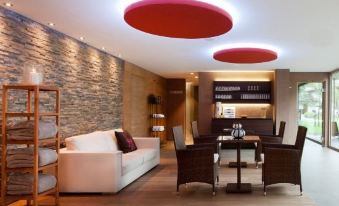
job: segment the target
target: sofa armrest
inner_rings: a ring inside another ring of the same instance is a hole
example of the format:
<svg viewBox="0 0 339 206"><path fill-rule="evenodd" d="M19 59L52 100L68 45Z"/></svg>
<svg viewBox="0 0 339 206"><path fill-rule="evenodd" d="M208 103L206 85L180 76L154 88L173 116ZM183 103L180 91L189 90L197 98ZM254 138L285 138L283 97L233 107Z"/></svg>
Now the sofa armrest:
<svg viewBox="0 0 339 206"><path fill-rule="evenodd" d="M121 178L122 168L122 151L108 152L100 152L78 151L74 151L65 149L61 149L59 155L59 160L60 164L59 168L60 182L60 192L115 192L119 191L120 187L119 178Z"/></svg>
<svg viewBox="0 0 339 206"><path fill-rule="evenodd" d="M137 148L149 148L156 149L160 150L160 140L159 138L151 137L133 137L134 140L136 144Z"/></svg>

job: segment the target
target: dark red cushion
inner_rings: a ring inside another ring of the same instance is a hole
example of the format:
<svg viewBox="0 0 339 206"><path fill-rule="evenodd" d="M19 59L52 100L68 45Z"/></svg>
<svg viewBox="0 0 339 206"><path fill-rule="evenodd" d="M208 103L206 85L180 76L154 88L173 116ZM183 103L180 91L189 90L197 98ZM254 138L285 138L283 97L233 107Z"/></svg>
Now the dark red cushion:
<svg viewBox="0 0 339 206"><path fill-rule="evenodd" d="M135 143L132 137L127 131L123 130L123 132L119 132L115 131L115 134L119 148L124 153L132 152L133 151L137 150L136 144Z"/></svg>

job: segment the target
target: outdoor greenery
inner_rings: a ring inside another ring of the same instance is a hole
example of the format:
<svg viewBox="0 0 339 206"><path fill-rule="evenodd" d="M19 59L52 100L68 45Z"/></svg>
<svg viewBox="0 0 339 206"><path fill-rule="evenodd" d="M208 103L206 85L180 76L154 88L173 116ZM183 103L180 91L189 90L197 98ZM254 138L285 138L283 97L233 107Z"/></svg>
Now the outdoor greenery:
<svg viewBox="0 0 339 206"><path fill-rule="evenodd" d="M308 134L307 136L312 138L319 139L322 135L322 83L304 83L299 85L298 100L299 124L308 127Z"/></svg>

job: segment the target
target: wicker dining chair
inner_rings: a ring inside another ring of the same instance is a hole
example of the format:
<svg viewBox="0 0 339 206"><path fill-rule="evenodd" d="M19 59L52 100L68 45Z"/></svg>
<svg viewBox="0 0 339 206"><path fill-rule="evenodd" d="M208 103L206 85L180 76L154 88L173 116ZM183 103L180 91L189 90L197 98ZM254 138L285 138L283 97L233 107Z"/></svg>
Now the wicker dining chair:
<svg viewBox="0 0 339 206"><path fill-rule="evenodd" d="M182 126L177 126L172 128L173 134L177 160L177 193L179 190L179 185L194 182L200 182L205 183L213 185L212 186L213 195L215 195L215 183L219 182L218 169L217 163L219 159L219 155L215 153L215 149L214 144L202 144L186 145Z"/></svg>
<svg viewBox="0 0 339 206"><path fill-rule="evenodd" d="M266 186L273 184L280 183L290 183L300 185L300 193L302 196L301 168L300 170L301 160L307 131L307 127L299 126L298 128L296 140L295 145L275 144L263 144L264 160L262 174L264 186L264 193L266 196Z"/></svg>
<svg viewBox="0 0 339 206"><path fill-rule="evenodd" d="M278 135L261 135L259 136L262 143L276 143L281 144L283 140L285 130L286 122L284 121L280 121L279 131Z"/></svg>
<svg viewBox="0 0 339 206"><path fill-rule="evenodd" d="M193 140L194 144L207 143L216 143L216 139L218 138L218 135L200 135L198 131L197 121L193 121L192 120L191 125Z"/></svg>
<svg viewBox="0 0 339 206"><path fill-rule="evenodd" d="M259 135L260 141L259 143L255 145L255 155L256 165L258 169L258 162L260 162L262 161L261 157L262 149L262 144L282 144L285 130L286 122L284 121L280 121L279 131L278 135Z"/></svg>

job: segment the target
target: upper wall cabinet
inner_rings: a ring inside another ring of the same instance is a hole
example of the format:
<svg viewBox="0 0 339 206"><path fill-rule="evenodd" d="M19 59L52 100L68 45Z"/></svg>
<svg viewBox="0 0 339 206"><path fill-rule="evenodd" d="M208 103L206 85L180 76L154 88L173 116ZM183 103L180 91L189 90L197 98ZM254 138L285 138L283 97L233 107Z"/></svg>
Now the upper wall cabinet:
<svg viewBox="0 0 339 206"><path fill-rule="evenodd" d="M268 82L258 81L213 81L213 102L234 103L266 103L270 104L272 99L271 86L272 82L266 81Z"/></svg>

